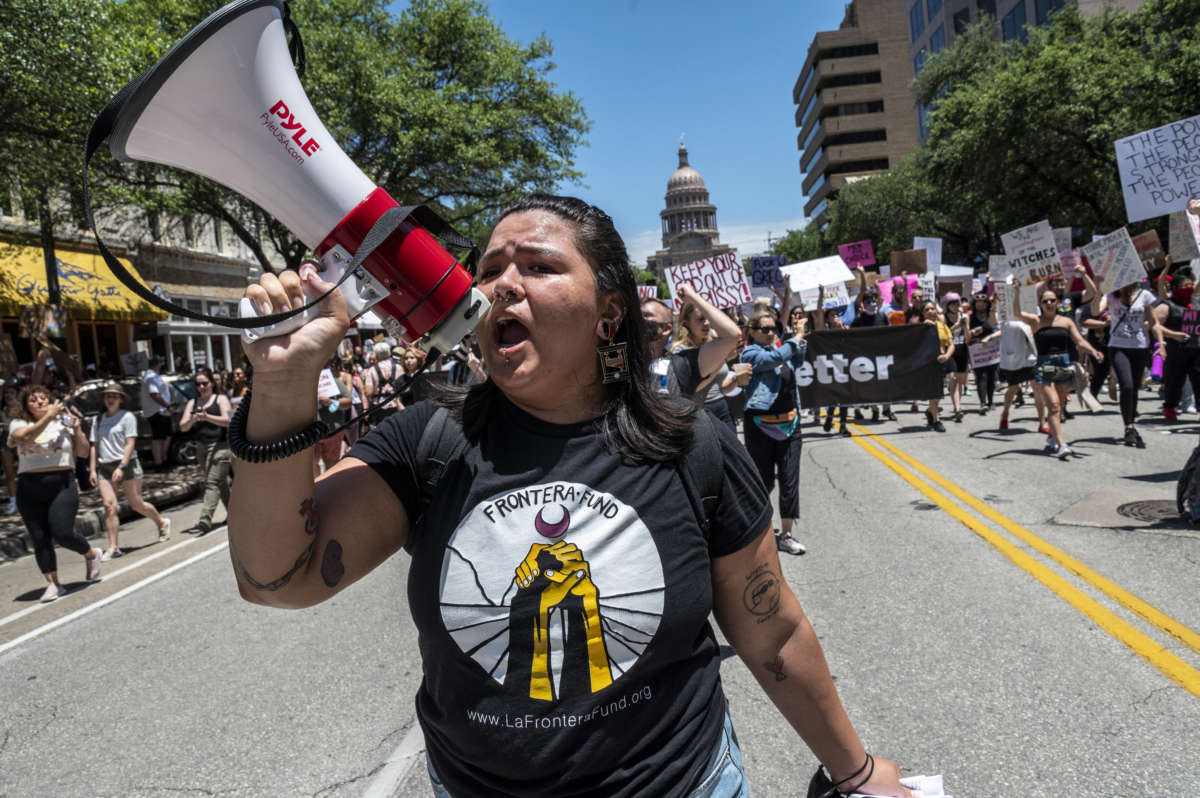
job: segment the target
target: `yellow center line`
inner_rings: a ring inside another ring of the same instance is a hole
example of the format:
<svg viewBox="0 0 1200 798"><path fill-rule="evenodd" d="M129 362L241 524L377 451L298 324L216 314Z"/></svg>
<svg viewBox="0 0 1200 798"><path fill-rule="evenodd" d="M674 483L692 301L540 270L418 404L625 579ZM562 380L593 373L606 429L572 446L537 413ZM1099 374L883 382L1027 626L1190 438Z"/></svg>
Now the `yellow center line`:
<svg viewBox="0 0 1200 798"><path fill-rule="evenodd" d="M853 438L858 445L896 473L951 516L974 532L1005 556L1078 610L1103 630L1121 642L1174 682L1200 699L1200 672L1039 562L1001 535L988 527L954 503L946 496L859 434Z"/></svg>
<svg viewBox="0 0 1200 798"><path fill-rule="evenodd" d="M1200 634L1100 575L1014 521L1000 513L887 441L856 425L856 430L865 435L945 490L1034 549L1076 575L1139 617L1178 640L1196 653L1200 654Z"/></svg>

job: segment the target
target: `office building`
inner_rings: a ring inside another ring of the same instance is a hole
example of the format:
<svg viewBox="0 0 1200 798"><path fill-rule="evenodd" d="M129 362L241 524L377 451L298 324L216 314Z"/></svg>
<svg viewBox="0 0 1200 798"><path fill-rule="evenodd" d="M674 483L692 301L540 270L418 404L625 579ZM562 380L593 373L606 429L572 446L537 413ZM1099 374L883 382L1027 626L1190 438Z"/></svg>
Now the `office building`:
<svg viewBox="0 0 1200 798"><path fill-rule="evenodd" d="M821 224L827 220L827 202L843 184L884 171L915 149L917 142L915 107L909 83L912 77L906 4L900 0L853 0L846 7L845 16L838 30L816 33L793 90L801 172L806 216Z"/></svg>

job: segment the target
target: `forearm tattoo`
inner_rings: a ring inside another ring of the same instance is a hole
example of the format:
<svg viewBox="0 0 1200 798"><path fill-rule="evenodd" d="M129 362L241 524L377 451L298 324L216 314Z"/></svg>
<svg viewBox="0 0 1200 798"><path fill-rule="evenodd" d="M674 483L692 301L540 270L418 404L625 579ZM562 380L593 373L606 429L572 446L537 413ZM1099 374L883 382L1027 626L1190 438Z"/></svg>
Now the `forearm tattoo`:
<svg viewBox="0 0 1200 798"><path fill-rule="evenodd" d="M781 656L776 656L773 662L764 662L763 665L768 671L774 674L776 682L784 681L787 677L783 670L783 661Z"/></svg>
<svg viewBox="0 0 1200 798"><path fill-rule="evenodd" d="M747 577L743 597L745 609L756 617L756 623L763 623L778 614L781 598L781 585L779 577L771 571L767 563L760 563Z"/></svg>
<svg viewBox="0 0 1200 798"><path fill-rule="evenodd" d="M238 557L231 543L230 550L233 559L242 580L255 589L261 591L276 591L286 586L292 577L305 566L311 556L316 544L315 535L301 553L291 568L280 577L270 582L265 583L259 582L250 575Z"/></svg>
<svg viewBox="0 0 1200 798"><path fill-rule="evenodd" d="M319 523L319 518L315 498L309 498L301 502L299 513L305 519L305 523L304 527L306 534L313 535L316 533Z"/></svg>

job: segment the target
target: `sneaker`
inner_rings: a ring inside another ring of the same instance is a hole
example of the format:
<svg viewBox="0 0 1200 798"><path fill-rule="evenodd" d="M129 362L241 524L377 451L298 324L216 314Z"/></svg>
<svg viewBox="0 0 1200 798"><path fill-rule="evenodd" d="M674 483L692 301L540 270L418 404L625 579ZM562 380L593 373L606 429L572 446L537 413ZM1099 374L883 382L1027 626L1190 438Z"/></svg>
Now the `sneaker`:
<svg viewBox="0 0 1200 798"><path fill-rule="evenodd" d="M986 416L989 409L985 406L981 406L979 409L979 415L982 416Z"/></svg>
<svg viewBox="0 0 1200 798"><path fill-rule="evenodd" d="M841 425L839 433L843 437L851 437L852 435L851 431L844 425Z"/></svg>
<svg viewBox="0 0 1200 798"><path fill-rule="evenodd" d="M1132 447L1136 446L1138 438L1140 437L1134 428L1130 427L1125 430L1123 441L1124 445Z"/></svg>
<svg viewBox="0 0 1200 798"><path fill-rule="evenodd" d="M1058 444L1056 440L1051 436L1047 436L1046 441L1044 448L1044 451L1051 452L1055 452L1058 448Z"/></svg>
<svg viewBox="0 0 1200 798"><path fill-rule="evenodd" d="M1065 444L1058 448L1055 454L1059 460L1065 460L1073 454L1073 452L1068 445Z"/></svg>
<svg viewBox="0 0 1200 798"><path fill-rule="evenodd" d="M1014 401L1015 406L1020 407L1024 406L1025 402L1022 393L1018 393L1015 398Z"/></svg>
<svg viewBox="0 0 1200 798"><path fill-rule="evenodd" d="M49 584L39 600L40 603L49 603L65 595L67 592L66 588L59 584L53 582Z"/></svg>
<svg viewBox="0 0 1200 798"><path fill-rule="evenodd" d="M999 429L1004 430L1009 429L1009 421L1007 415L1001 415L999 422Z"/></svg>
<svg viewBox="0 0 1200 798"><path fill-rule="evenodd" d="M784 532L777 532L775 536L776 540L777 550L794 555L801 555L805 554L807 550L805 546L788 533Z"/></svg>
<svg viewBox="0 0 1200 798"><path fill-rule="evenodd" d="M937 432L942 433L946 432L946 429L940 420L934 421L932 426L933 430Z"/></svg>
<svg viewBox="0 0 1200 798"><path fill-rule="evenodd" d="M102 561L106 562L123 556L125 553L118 548L112 548L105 550L101 557Z"/></svg>
<svg viewBox="0 0 1200 798"><path fill-rule="evenodd" d="M201 520L194 526L192 531L198 536L202 536L211 531L212 527L211 522Z"/></svg>
<svg viewBox="0 0 1200 798"><path fill-rule="evenodd" d="M910 408L910 412L919 412L919 407L917 402L913 402Z"/></svg>
<svg viewBox="0 0 1200 798"><path fill-rule="evenodd" d="M856 408L854 411L854 421L857 423L861 423L865 420L863 415L861 409Z"/></svg>
<svg viewBox="0 0 1200 798"><path fill-rule="evenodd" d="M954 423L962 423L963 419L963 414L960 410L954 414L953 419Z"/></svg>
<svg viewBox="0 0 1200 798"><path fill-rule="evenodd" d="M1132 429L1134 441L1133 445L1137 448L1142 449L1146 448L1144 441L1136 429Z"/></svg>
<svg viewBox="0 0 1200 798"><path fill-rule="evenodd" d="M871 418L872 422L878 422L880 419L880 412L878 407L873 407L871 411Z"/></svg>
<svg viewBox="0 0 1200 798"><path fill-rule="evenodd" d="M90 582L100 581L101 565L104 553L100 548L95 548L91 550L95 555L93 558L86 560L86 580Z"/></svg>
<svg viewBox="0 0 1200 798"><path fill-rule="evenodd" d="M1168 407L1164 407L1162 410L1162 414L1165 420L1172 422L1177 421L1177 413L1175 409Z"/></svg>
<svg viewBox="0 0 1200 798"><path fill-rule="evenodd" d="M1193 415L1197 413L1197 409L1195 405L1191 405L1184 410L1185 414Z"/></svg>
<svg viewBox="0 0 1200 798"><path fill-rule="evenodd" d="M927 425L929 428L933 428L936 422L935 421L931 410L925 410L925 416L927 421Z"/></svg>
<svg viewBox="0 0 1200 798"><path fill-rule="evenodd" d="M1072 413L1068 409L1065 404L1062 408L1061 417L1061 421L1065 422L1073 419L1074 417Z"/></svg>
<svg viewBox="0 0 1200 798"><path fill-rule="evenodd" d="M168 518L164 518L164 522L159 532L158 539L159 542L163 542L169 539L171 535L172 525L172 521Z"/></svg>
<svg viewBox="0 0 1200 798"><path fill-rule="evenodd" d="M893 422L897 421L897 418L893 411L889 408L883 412L884 418L888 420Z"/></svg>
<svg viewBox="0 0 1200 798"><path fill-rule="evenodd" d="M832 428L833 422L833 413L829 411L826 415L823 425L823 430L826 432L830 432Z"/></svg>
<svg viewBox="0 0 1200 798"><path fill-rule="evenodd" d="M17 513L16 498L11 496L4 511L4 515L11 515Z"/></svg>

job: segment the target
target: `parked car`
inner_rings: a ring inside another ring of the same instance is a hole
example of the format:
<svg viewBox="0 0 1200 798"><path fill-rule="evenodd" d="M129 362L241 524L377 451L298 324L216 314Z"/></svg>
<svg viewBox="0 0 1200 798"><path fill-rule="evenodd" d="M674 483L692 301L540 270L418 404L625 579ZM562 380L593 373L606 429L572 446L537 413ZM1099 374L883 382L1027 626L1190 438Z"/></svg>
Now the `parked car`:
<svg viewBox="0 0 1200 798"><path fill-rule="evenodd" d="M192 433L179 432L179 423L185 403L197 396L192 378L178 375L163 375L171 391L173 431L167 457L169 463L177 465L190 465L197 463L198 455ZM149 423L142 411L141 402L141 381L138 377L126 376L116 380L128 396L124 403L124 408L133 412L137 418L138 435L135 447L144 464L152 462L152 440ZM78 384L68 398L85 417L85 432L90 433L91 426L95 419L103 410L102 389L109 379L91 379Z"/></svg>

